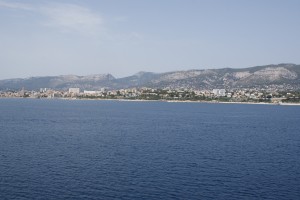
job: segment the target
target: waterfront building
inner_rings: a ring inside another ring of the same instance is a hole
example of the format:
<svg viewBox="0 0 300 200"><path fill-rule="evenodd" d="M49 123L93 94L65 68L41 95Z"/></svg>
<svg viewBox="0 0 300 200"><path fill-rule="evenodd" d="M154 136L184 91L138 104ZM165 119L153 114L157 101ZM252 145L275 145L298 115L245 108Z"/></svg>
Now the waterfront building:
<svg viewBox="0 0 300 200"><path fill-rule="evenodd" d="M212 91L215 96L226 96L226 90L224 89L213 89L213 91Z"/></svg>
<svg viewBox="0 0 300 200"><path fill-rule="evenodd" d="M69 88L69 93L75 94L79 94L80 92L80 88Z"/></svg>

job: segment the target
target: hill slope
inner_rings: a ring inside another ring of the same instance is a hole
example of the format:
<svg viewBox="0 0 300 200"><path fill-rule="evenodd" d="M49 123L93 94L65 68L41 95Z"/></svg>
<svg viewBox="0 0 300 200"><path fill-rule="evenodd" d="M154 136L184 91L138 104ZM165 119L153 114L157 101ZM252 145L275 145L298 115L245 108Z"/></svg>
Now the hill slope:
<svg viewBox="0 0 300 200"><path fill-rule="evenodd" d="M253 87L262 88L266 88L270 86L285 87L289 87L295 89L300 89L300 65L290 64L280 64L278 65L270 65L236 69L230 68L178 71L162 73L140 72L131 76L117 79L110 74L105 74L85 76L77 76L73 75L63 76L41 77L34 77L26 79L9 79L0 81L0 90L13 89L19 89L24 88L28 90L36 90L40 88L49 88L66 90L71 87L77 87L88 90L96 90L105 87L112 89L128 88L133 87L144 87L165 88L163 87L177 88L181 87L199 89L228 88L249 88Z"/></svg>

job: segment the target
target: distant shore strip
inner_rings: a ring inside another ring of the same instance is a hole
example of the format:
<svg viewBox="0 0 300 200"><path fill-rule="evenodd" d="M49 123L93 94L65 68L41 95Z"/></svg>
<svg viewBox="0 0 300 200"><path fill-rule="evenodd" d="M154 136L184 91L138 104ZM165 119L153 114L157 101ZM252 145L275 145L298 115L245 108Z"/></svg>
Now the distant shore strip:
<svg viewBox="0 0 300 200"><path fill-rule="evenodd" d="M300 106L300 103L281 103L283 102L278 103L274 103L270 102L271 103L263 102L233 102L213 101L201 101L181 100L157 100L137 99L113 99L93 98L47 98L34 98L14 97L0 97L0 99L31 99L50 100L80 100L80 101L84 100L91 101L91 100L96 101L117 101L136 102L158 102L177 103L199 103L218 104L241 104L260 105L273 105L292 106Z"/></svg>

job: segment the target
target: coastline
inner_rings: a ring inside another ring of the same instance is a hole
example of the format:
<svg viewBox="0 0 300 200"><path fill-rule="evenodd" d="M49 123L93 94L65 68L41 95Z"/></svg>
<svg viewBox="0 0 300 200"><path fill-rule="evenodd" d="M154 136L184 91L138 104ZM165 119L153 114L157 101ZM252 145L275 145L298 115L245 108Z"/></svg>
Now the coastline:
<svg viewBox="0 0 300 200"><path fill-rule="evenodd" d="M117 101L136 102L157 102L176 103L199 103L218 104L240 104L259 105L263 105L290 106L300 106L300 103L275 103L257 102L259 103L251 102L232 102L212 101L204 101L178 100L156 100L136 99L100 99L94 98L96 99L86 98L34 98L12 97L0 97L0 99L31 99L50 100L68 100L72 101L77 100L85 100L92 101L90 100L97 101Z"/></svg>

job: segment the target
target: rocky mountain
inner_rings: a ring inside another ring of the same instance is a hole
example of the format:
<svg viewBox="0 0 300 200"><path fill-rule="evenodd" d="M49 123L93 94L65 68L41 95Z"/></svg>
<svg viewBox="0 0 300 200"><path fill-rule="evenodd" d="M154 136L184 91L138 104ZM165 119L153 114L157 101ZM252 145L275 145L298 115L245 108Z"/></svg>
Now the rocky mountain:
<svg viewBox="0 0 300 200"><path fill-rule="evenodd" d="M263 88L274 87L283 88L300 89L300 65L290 64L280 64L278 65L270 65L236 69L232 68L194 70L169 72L163 73L142 72L123 78L115 78L110 74L83 76L68 75L68 76L35 77L24 79L9 79L0 81L0 90L14 89L17 90L23 88L23 87L28 90L36 90L40 88L49 88L66 90L71 87L77 87L88 90L97 90L104 87L111 89L115 89L137 87L144 87L163 88L167 87L174 88L178 88L182 87L187 88L202 89L225 88Z"/></svg>
<svg viewBox="0 0 300 200"><path fill-rule="evenodd" d="M148 84L154 87L172 87L170 88L178 87L193 88L202 89L225 88L250 88L254 87L261 88L266 88L270 86L281 86L288 85L294 88L300 88L300 65L290 64L281 64L277 65L271 65L237 69L229 68L218 69L196 70L181 71L171 72L161 74L158 78L151 80Z"/></svg>
<svg viewBox="0 0 300 200"><path fill-rule="evenodd" d="M81 76L71 75L54 76L44 77L34 77L23 79L9 79L0 81L0 90L10 89L17 90L23 87L28 90L37 90L40 88L49 88L66 90L71 87L78 87L82 89L99 89L103 87L111 87L112 83L116 80L111 74L100 74L98 75Z"/></svg>

